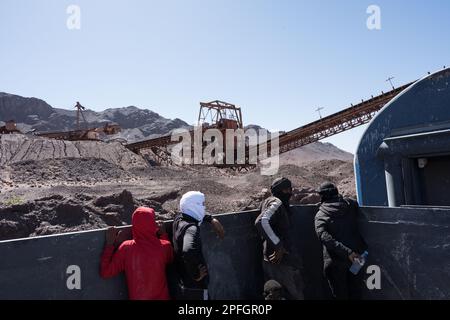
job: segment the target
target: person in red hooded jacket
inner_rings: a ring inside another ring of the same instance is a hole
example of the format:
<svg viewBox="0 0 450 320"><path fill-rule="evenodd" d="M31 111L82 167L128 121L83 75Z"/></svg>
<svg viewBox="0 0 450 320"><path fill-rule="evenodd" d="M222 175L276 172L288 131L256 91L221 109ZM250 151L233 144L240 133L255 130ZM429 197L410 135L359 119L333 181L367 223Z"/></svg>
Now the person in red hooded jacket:
<svg viewBox="0 0 450 320"><path fill-rule="evenodd" d="M161 239L158 237L159 229L155 219L155 213L153 209L144 207L138 207L132 215L132 240L124 241L114 253L115 248L114 244L117 239L117 230L113 226L107 230L106 237L106 244L101 259L101 263L100 274L102 278L107 278L114 277L124 270L126 278L130 300L170 300L166 276L166 268L173 260L173 250L166 234L160 235Z"/></svg>

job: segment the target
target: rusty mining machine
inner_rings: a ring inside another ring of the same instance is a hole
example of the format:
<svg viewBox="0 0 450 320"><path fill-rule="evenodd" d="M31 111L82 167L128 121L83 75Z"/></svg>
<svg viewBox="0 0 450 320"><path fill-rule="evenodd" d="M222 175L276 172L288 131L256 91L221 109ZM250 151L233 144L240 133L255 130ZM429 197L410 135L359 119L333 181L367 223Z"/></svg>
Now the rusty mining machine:
<svg viewBox="0 0 450 320"><path fill-rule="evenodd" d="M224 138L226 129L231 129L235 130L244 128L243 124L241 108L233 104L218 100L208 102L201 102L198 118L198 126L200 126L203 134L207 129L216 129L220 131ZM175 165L171 157L171 147L178 142L172 142L170 134L162 137L140 141L126 145L127 148L136 153L139 154L144 150L150 150L152 160L158 164L167 165ZM189 132L192 137L194 136L194 129ZM194 146L192 145L191 154L194 154ZM245 168L250 166L239 166L239 169ZM217 167L225 167L226 165L217 165ZM226 145L226 141L223 142L224 149ZM207 143L203 143L203 147L205 147ZM193 166L195 162L192 159ZM225 149L222 153L225 154Z"/></svg>
<svg viewBox="0 0 450 320"><path fill-rule="evenodd" d="M120 125L106 123L103 127L88 128L88 123L83 113L86 108L77 101L75 107L77 109L76 130L71 131L42 133L36 134L38 136L61 140L100 140L100 134L112 135L117 133L121 131ZM85 128L82 128L80 124L80 115L83 120Z"/></svg>
<svg viewBox="0 0 450 320"><path fill-rule="evenodd" d="M16 123L14 120L8 120L10 121L6 121L4 126L0 126L0 134L6 134L21 133L21 131L17 128Z"/></svg>

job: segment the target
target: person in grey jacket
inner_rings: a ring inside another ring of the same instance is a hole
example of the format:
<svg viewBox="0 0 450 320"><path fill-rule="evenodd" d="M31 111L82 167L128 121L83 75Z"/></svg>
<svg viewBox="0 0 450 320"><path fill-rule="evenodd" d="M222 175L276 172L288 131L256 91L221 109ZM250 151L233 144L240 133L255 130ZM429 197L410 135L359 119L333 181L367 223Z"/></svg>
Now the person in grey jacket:
<svg viewBox="0 0 450 320"><path fill-rule="evenodd" d="M276 280L284 287L287 292L287 298L297 300L304 300L303 291L304 287L302 275L302 261L299 254L293 250L290 235L290 218L291 212L289 202L292 195L292 185L290 180L286 178L278 178L272 184L271 188L272 196L265 200L261 206L261 212L255 222L257 230L263 241L263 265L266 281L270 279Z"/></svg>
<svg viewBox="0 0 450 320"><path fill-rule="evenodd" d="M360 272L357 276L348 271L355 259L359 259L361 254L367 249L367 245L360 233L358 227L358 202L349 198L345 198L340 195L336 186L333 183L327 182L321 185L318 191L321 197L321 204L315 218L315 227L316 233L323 246L324 274L327 279L334 298L339 300L348 299L359 299L362 280Z"/></svg>

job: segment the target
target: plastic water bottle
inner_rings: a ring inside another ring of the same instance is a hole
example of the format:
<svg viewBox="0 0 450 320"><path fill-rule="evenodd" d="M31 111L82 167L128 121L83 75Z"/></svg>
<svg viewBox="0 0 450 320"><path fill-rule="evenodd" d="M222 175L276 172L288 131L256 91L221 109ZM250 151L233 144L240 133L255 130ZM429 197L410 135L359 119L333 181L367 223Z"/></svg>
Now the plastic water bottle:
<svg viewBox="0 0 450 320"><path fill-rule="evenodd" d="M360 269L365 265L366 260L368 256L368 252L366 251L365 250L363 254L362 254L360 259L355 259L355 260L349 270L350 270L351 273L355 274L355 275L359 273Z"/></svg>

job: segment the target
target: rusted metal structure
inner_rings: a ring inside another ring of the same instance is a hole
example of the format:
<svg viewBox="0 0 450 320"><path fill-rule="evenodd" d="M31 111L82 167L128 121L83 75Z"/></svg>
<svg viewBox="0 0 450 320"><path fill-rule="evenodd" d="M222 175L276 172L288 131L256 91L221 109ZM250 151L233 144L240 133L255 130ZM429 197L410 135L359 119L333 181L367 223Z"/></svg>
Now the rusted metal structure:
<svg viewBox="0 0 450 320"><path fill-rule="evenodd" d="M102 127L98 127L92 128L81 129L80 124L80 116L81 116L87 128L88 124L83 112L86 108L77 101L75 107L77 109L77 113L76 122L77 129L73 131L57 132L40 133L35 135L39 136L61 140L100 140L100 134L112 135L117 133L121 131L120 126L115 124L106 124Z"/></svg>
<svg viewBox="0 0 450 320"><path fill-rule="evenodd" d="M21 133L21 132L18 128L17 130L16 122L13 120L8 120L10 121L6 121L5 125L0 127L0 134L8 134L17 133Z"/></svg>
<svg viewBox="0 0 450 320"><path fill-rule="evenodd" d="M150 151L151 155L145 155L145 158L150 158L153 156L155 162L159 164L169 165L173 165L169 149L170 145L175 144L171 140L171 135L151 139L149 139L132 143L125 145L127 148L137 154L141 154L143 150L144 151ZM191 135L193 135L193 131L191 131Z"/></svg>
<svg viewBox="0 0 450 320"><path fill-rule="evenodd" d="M279 137L279 154L284 153L297 148L354 128L367 123L371 120L380 109L402 91L413 83L412 82L400 87L372 98L333 114L288 132L282 133ZM210 128L217 128L221 130L243 128L241 109L232 104L216 100L208 103L200 103L199 122L203 124L203 130ZM141 141L126 145L126 147L136 153L146 149L150 149L162 160L166 163L170 163L168 147L176 142L171 141L171 136L164 136L158 138ZM271 155L271 148L270 141L252 148L257 148L256 152L267 147L268 154ZM231 165L238 168L251 166L247 163L242 165ZM246 158L248 163L250 151L246 147ZM222 167L227 165L217 165ZM208 119L211 123L207 123Z"/></svg>
<svg viewBox="0 0 450 320"><path fill-rule="evenodd" d="M241 108L222 101L217 100L206 103L200 102L200 109L198 118L198 122L204 130L212 128L223 129L242 129L243 127ZM127 148L138 154L140 150L156 148L157 147L164 147L175 143L171 141L171 135L135 142L127 145ZM193 129L190 134L193 135Z"/></svg>
<svg viewBox="0 0 450 320"><path fill-rule="evenodd" d="M83 119L85 124L87 124L87 122L82 111L85 110L85 107L83 106L77 101L75 107L77 110L77 121L76 119L77 126L77 130L80 130L80 115L81 115Z"/></svg>
<svg viewBox="0 0 450 320"><path fill-rule="evenodd" d="M236 137L233 138L234 141L232 145L227 139L226 130L233 130L244 129L241 108L233 104L222 101L216 100L207 103L203 102L200 103L200 108L198 120L199 125L201 124L203 130L212 129L220 130L223 140L223 144L218 156L222 159L223 164L216 164L217 167L224 167L235 168L239 170L250 167L246 165L239 165L237 166L233 164L227 165L227 160L226 149L228 145L232 146L234 149L238 142ZM213 157L217 156L214 149ZM204 141L204 147L206 147L206 143ZM236 158L236 153L233 157Z"/></svg>
<svg viewBox="0 0 450 320"><path fill-rule="evenodd" d="M388 92L372 98L333 114L283 134L279 136L279 153L281 154L300 147L326 138L351 129L367 123L374 117L379 110L402 91L411 85L413 82L392 90ZM268 151L270 154L270 141L268 144Z"/></svg>
<svg viewBox="0 0 450 320"><path fill-rule="evenodd" d="M167 136L157 137L159 138L149 139L132 143L126 145L127 148L136 153L138 153L142 150L156 148L165 147L175 143L171 141L171 137L172 136L168 135ZM193 131L190 132L193 134Z"/></svg>
<svg viewBox="0 0 450 320"><path fill-rule="evenodd" d="M116 134L122 130L119 125L104 124L106 126L93 128L76 130L73 131L57 132L39 133L35 135L39 136L44 137L61 140L100 140L100 136L102 133L108 135Z"/></svg>
<svg viewBox="0 0 450 320"><path fill-rule="evenodd" d="M120 132L121 131L121 127L119 125L115 124L110 124L108 123L103 126L104 127L97 128L95 129L99 132L102 132L107 135L112 135Z"/></svg>
<svg viewBox="0 0 450 320"><path fill-rule="evenodd" d="M228 129L243 129L243 125L241 108L229 103L217 100L207 103L201 102L198 120L198 124L206 124L207 128Z"/></svg>
<svg viewBox="0 0 450 320"><path fill-rule="evenodd" d="M235 105L222 101L216 100L209 102L201 102L198 119L198 125L201 126L202 133L209 129L215 129L220 130L224 138L224 149L226 145L225 136L226 129L244 129L243 125L241 108ZM154 159L158 163L172 165L174 164L171 158L170 146L178 142L171 141L171 136L163 136L154 139L150 139L129 144L126 147L136 153L139 153L143 150L150 150ZM190 130L191 137L194 137L194 130ZM194 146L192 146L191 154L194 154ZM221 167L225 167L228 165L216 165ZM225 150L223 150L223 154L225 155ZM226 163L224 158L224 163Z"/></svg>

